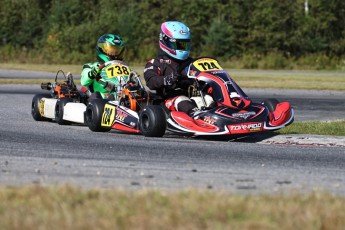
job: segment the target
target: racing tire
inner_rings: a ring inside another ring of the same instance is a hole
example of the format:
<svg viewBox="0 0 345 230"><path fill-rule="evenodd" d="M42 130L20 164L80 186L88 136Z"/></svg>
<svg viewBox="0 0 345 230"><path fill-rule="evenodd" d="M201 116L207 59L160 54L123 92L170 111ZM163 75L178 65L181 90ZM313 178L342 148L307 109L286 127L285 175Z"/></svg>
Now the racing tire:
<svg viewBox="0 0 345 230"><path fill-rule="evenodd" d="M53 97L49 94L37 94L33 97L32 101L31 110L31 114L34 120L39 121L50 121L51 119L43 117L40 113L39 110L39 105L42 98L51 98Z"/></svg>
<svg viewBox="0 0 345 230"><path fill-rule="evenodd" d="M273 98L269 99L264 100L262 104L266 106L270 112L274 112L276 108L276 107L279 102L277 99Z"/></svg>
<svg viewBox="0 0 345 230"><path fill-rule="evenodd" d="M111 130L111 128L109 127L102 127L101 124L102 116L106 102L107 102L107 100L101 99L95 99L88 103L85 113L85 122L91 131L98 132L107 132Z"/></svg>
<svg viewBox="0 0 345 230"><path fill-rule="evenodd" d="M67 103L72 102L73 102L73 100L69 98L60 98L57 102L55 108L55 121L60 125L69 125L72 123L69 121L63 120L64 111L64 107Z"/></svg>
<svg viewBox="0 0 345 230"><path fill-rule="evenodd" d="M139 115L139 128L142 134L147 137L161 137L165 134L166 128L166 115L162 107L157 105L151 105L146 107L141 112Z"/></svg>

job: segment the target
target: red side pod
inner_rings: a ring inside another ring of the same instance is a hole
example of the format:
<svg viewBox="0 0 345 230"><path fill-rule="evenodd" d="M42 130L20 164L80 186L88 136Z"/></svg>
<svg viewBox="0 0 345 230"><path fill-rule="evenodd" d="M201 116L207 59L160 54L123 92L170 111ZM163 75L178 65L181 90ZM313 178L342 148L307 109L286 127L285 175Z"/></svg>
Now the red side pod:
<svg viewBox="0 0 345 230"><path fill-rule="evenodd" d="M112 127L114 129L123 131L128 132L135 133L139 133L141 132L137 129L129 127L119 123L115 123Z"/></svg>
<svg viewBox="0 0 345 230"><path fill-rule="evenodd" d="M204 121L199 119L195 120L186 114L182 112L173 111L172 113L171 111L171 116L175 121L177 123L186 129L190 130L192 132L198 132L211 133L216 132L220 129L218 127L211 124L212 121Z"/></svg>
<svg viewBox="0 0 345 230"><path fill-rule="evenodd" d="M280 102L282 103L278 103L274 112L270 112L269 115L269 124L272 126L279 126L284 124L290 118L291 112L291 106L289 102Z"/></svg>

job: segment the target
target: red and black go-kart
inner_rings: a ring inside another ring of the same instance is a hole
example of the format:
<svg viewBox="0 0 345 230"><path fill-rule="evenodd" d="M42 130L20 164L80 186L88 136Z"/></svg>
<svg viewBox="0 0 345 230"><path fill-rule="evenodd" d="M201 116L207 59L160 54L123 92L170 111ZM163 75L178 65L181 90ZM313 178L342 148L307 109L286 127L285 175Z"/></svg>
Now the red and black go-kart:
<svg viewBox="0 0 345 230"><path fill-rule="evenodd" d="M196 102L200 110L196 112L194 116L190 117L185 113L177 111L170 111L166 113L167 119L167 129L173 133L177 134L197 136L250 134L256 132L262 132L268 130L277 130L286 126L292 123L294 118L294 111L289 102L279 102L275 99L270 99L266 100L261 103L256 103L251 100L236 83L225 70L222 69L217 60L210 58L199 58L192 63L186 68L187 76L195 79L194 95L190 98ZM140 131L146 136L156 136L154 128L151 124L155 125L155 114L159 114L159 109L152 106L148 106L140 113Z"/></svg>
<svg viewBox="0 0 345 230"><path fill-rule="evenodd" d="M89 127L92 131L108 131L112 129L134 133L140 133L146 136L155 137L160 137L164 135L167 130L175 134L188 135L192 136L227 135L246 134L280 129L292 123L294 118L294 112L289 102L279 102L275 99L266 100L262 103L254 103L242 90L229 75L226 71L222 69L217 60L210 58L200 58L191 63L186 69L187 77L195 79L195 86L190 88L191 97L196 103L200 110L195 113L192 118L185 113L177 111L171 111L160 105L155 105L145 87L142 85L138 76L132 75L135 79L130 79L126 84L122 85L117 92L119 95L118 100L114 101L102 99L96 100L89 103L85 112L86 122Z"/></svg>

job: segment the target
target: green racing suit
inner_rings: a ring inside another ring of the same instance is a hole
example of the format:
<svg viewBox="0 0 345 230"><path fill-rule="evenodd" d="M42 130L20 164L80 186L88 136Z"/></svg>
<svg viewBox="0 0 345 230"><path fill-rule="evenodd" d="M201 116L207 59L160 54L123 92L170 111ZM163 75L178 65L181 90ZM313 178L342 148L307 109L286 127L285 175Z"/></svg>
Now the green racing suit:
<svg viewBox="0 0 345 230"><path fill-rule="evenodd" d="M99 62L95 62L93 63L88 63L84 64L81 74L81 85L84 86L88 87L91 92L93 93L98 92L101 94L102 98L107 98L110 93L110 92L105 89L103 84L97 81L95 77L95 79L93 79L89 77L89 73L92 69L94 67L101 64ZM118 62L128 65L121 61Z"/></svg>

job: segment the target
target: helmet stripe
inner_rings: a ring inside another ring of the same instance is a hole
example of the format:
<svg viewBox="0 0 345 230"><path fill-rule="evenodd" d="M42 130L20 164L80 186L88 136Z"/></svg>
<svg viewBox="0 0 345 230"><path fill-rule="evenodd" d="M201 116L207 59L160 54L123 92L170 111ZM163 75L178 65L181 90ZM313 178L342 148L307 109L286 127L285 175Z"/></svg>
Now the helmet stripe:
<svg viewBox="0 0 345 230"><path fill-rule="evenodd" d="M161 27L162 30L167 36L172 37L173 37L173 35L171 31L170 32L166 26L166 23L163 23Z"/></svg>

